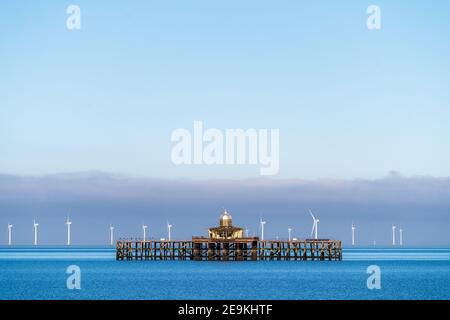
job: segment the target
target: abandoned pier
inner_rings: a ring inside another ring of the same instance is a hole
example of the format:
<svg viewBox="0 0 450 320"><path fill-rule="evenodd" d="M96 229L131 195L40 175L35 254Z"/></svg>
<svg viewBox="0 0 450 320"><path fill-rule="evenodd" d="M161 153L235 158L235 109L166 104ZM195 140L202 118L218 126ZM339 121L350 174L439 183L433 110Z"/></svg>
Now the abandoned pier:
<svg viewBox="0 0 450 320"><path fill-rule="evenodd" d="M194 237L190 240L121 240L116 242L116 260L184 260L207 261L246 261L269 260L301 260L338 261L342 260L342 244L341 240L319 239L291 240L261 240L257 237L243 237L243 229L232 225L231 215L224 211L220 219L220 227L209 228L209 237Z"/></svg>

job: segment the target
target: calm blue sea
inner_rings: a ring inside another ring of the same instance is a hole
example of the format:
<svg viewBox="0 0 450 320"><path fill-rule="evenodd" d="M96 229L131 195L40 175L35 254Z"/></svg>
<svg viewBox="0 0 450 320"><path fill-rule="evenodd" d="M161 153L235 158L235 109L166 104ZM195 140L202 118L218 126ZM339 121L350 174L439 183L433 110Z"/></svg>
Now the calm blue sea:
<svg viewBox="0 0 450 320"><path fill-rule="evenodd" d="M429 248L423 249L372 249L368 248L344 250L344 262L297 261L225 262L159 261L115 261L114 249L102 247L75 247L70 249L58 247L29 248L25 247L15 248L0 247L0 299L450 299L450 249ZM66 270L69 265L78 265L81 269L81 290L69 290L66 285L67 275ZM381 290L368 290L366 283L368 276L366 270L369 265L378 265L381 270Z"/></svg>

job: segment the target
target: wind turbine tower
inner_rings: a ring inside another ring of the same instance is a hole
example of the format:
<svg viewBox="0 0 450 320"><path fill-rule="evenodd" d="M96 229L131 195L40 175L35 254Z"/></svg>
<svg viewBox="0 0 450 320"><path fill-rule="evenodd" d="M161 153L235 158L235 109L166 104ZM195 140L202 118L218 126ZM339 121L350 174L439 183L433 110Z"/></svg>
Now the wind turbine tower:
<svg viewBox="0 0 450 320"><path fill-rule="evenodd" d="M314 233L314 239L318 240L318 223L321 221L315 217L310 209L309 212L313 220L313 225L310 237L312 237Z"/></svg>
<svg viewBox="0 0 450 320"><path fill-rule="evenodd" d="M9 223L8 224L8 245L11 246L12 244L12 231L13 225Z"/></svg>
<svg viewBox="0 0 450 320"><path fill-rule="evenodd" d="M109 226L110 232L110 245L113 246L114 242L114 228L110 223L110 228Z"/></svg>
<svg viewBox="0 0 450 320"><path fill-rule="evenodd" d="M34 231L34 245L37 246L38 244L38 228L39 224L35 222L37 221L35 219L33 223Z"/></svg>
<svg viewBox="0 0 450 320"><path fill-rule="evenodd" d="M70 246L71 244L71 228L72 222L70 221L70 217L67 217L66 223L67 227L67 246Z"/></svg>
<svg viewBox="0 0 450 320"><path fill-rule="evenodd" d="M396 244L396 239L395 235L396 231L396 227L394 224L392 227L392 245L395 246Z"/></svg>
<svg viewBox="0 0 450 320"><path fill-rule="evenodd" d="M291 234L292 228L290 227L288 227L288 238L290 242L291 240Z"/></svg>
<svg viewBox="0 0 450 320"><path fill-rule="evenodd" d="M171 228L174 226L168 222L167 222L168 238L169 241L171 241Z"/></svg>
<svg viewBox="0 0 450 320"><path fill-rule="evenodd" d="M266 223L266 221L261 218L260 222L261 232L261 240L264 240L264 227Z"/></svg>
<svg viewBox="0 0 450 320"><path fill-rule="evenodd" d="M148 227L147 225L142 225L143 231L143 240L146 241L146 231Z"/></svg>
<svg viewBox="0 0 450 320"><path fill-rule="evenodd" d="M356 228L353 222L352 223L352 227L351 225L352 233L352 246L355 246L355 230Z"/></svg>
<svg viewBox="0 0 450 320"><path fill-rule="evenodd" d="M400 225L399 234L399 242L400 246L403 246L403 229Z"/></svg>

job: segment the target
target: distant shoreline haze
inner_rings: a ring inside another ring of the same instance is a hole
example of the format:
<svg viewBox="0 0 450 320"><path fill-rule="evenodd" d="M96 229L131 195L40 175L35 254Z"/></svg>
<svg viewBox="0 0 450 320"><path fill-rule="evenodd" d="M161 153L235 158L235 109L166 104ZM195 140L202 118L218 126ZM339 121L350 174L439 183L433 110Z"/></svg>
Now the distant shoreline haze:
<svg viewBox="0 0 450 320"><path fill-rule="evenodd" d="M142 224L148 225L148 237L160 239L166 236L166 222L173 224L172 234L174 239L189 239L193 235L207 235L207 227L216 226L222 207L226 207L233 217L233 224L249 229L249 235L260 235L259 220L262 216L267 222L264 235L269 238L288 238L288 227L293 228L292 237L305 238L310 236L312 221L307 210L311 208L320 220L318 237L342 239L346 247L350 246L352 221L356 226L356 242L358 246L371 247L375 241L377 246L389 246L391 242L391 224L404 228L404 246L444 246L450 244L450 178L418 177L404 177L396 173L391 173L383 178L372 180L315 180L258 178L241 180L171 180L129 177L100 172L81 172L40 176L0 175L0 246L7 243L7 224L13 223L13 245L32 245L33 218L39 222L39 244L44 245L64 245L66 238L66 218L69 213L72 221L72 245L105 245L109 243L109 224L115 225L115 238L142 237Z"/></svg>

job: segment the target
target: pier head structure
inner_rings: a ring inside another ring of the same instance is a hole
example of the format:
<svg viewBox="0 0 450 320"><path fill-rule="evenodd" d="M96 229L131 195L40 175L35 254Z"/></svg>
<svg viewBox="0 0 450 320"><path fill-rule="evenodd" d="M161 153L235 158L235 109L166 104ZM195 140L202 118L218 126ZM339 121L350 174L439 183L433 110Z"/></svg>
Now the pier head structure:
<svg viewBox="0 0 450 320"><path fill-rule="evenodd" d="M224 209L220 217L219 226L209 228L207 237L193 236L191 240L121 240L116 242L116 260L185 260L208 261L245 261L268 260L331 260L338 261L342 260L342 244L341 240L320 239L288 240L261 240L257 237L244 237L243 229L233 225L231 215Z"/></svg>

